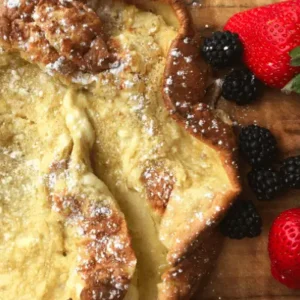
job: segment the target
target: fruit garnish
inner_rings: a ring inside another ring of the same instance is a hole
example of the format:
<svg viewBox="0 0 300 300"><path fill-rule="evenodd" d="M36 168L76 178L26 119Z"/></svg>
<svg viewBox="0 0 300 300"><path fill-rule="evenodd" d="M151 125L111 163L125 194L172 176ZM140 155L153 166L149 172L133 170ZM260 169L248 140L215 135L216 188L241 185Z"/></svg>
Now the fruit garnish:
<svg viewBox="0 0 300 300"><path fill-rule="evenodd" d="M228 237L232 239L242 239L246 237L252 238L260 235L262 227L262 222L261 218L256 209L252 201L238 200L232 205L227 214L221 223L220 228L223 235Z"/></svg>
<svg viewBox="0 0 300 300"><path fill-rule="evenodd" d="M256 125L248 125L250 126L243 127L240 133L239 138L239 147L242 154L249 163L254 166L268 165L272 161L276 154L277 150L277 144L275 138L271 132L267 129Z"/></svg>
<svg viewBox="0 0 300 300"><path fill-rule="evenodd" d="M274 199L278 195L283 191L283 184L280 172L279 172L272 168L268 167L269 168L263 167L258 167L260 168L255 168L249 172L248 177L248 181L249 185L255 194L258 200L265 201Z"/></svg>
<svg viewBox="0 0 300 300"><path fill-rule="evenodd" d="M290 0L287 1L259 7L239 13L230 18L224 29L238 34L244 46L244 62L253 73L262 81L269 86L282 89L289 83L288 89L300 92L300 68L298 64L298 48L300 45L300 0ZM296 57L291 62L291 55ZM295 81L292 81L293 77Z"/></svg>
<svg viewBox="0 0 300 300"><path fill-rule="evenodd" d="M241 59L243 51L243 47L238 35L227 31L224 32L216 31L209 37L205 38L202 48L201 52L205 61L211 65L216 68L222 68L227 67L232 65L236 62Z"/></svg>
<svg viewBox="0 0 300 300"><path fill-rule="evenodd" d="M300 213L300 208L294 208L281 213L274 222L270 230L268 247L271 264L271 270L274 278L288 287L294 289L300 289Z"/></svg>
<svg viewBox="0 0 300 300"><path fill-rule="evenodd" d="M248 104L257 99L259 95L260 83L253 73L248 70L234 70L227 75L224 80L222 87L222 96L227 100L234 101L239 105L243 105Z"/></svg>
<svg viewBox="0 0 300 300"><path fill-rule="evenodd" d="M295 157L290 157L284 160L281 166L280 170L285 186L291 188L300 189L300 156L293 156Z"/></svg>

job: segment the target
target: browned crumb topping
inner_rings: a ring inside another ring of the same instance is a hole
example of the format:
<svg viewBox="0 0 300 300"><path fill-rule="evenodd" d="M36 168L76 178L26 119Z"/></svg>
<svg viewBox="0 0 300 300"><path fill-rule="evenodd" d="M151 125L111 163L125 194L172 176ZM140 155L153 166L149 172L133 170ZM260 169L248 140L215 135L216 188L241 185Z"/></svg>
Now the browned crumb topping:
<svg viewBox="0 0 300 300"><path fill-rule="evenodd" d="M151 206L159 213L163 214L168 204L175 182L174 176L168 171L164 169L160 166L153 166L146 169L142 176L142 180L146 188L148 201L149 201Z"/></svg>
<svg viewBox="0 0 300 300"><path fill-rule="evenodd" d="M71 75L77 72L84 72L94 74L108 68L108 63L110 55L105 42L102 27L102 22L95 12L84 4L84 1L50 0L0 0L0 44L4 49L12 51L20 52L22 56L31 62L37 63L46 69L49 74L57 72L67 75Z"/></svg>
<svg viewBox="0 0 300 300"><path fill-rule="evenodd" d="M111 207L107 204L92 200L83 195L76 195L65 192L56 192L52 191L52 181L59 177L62 172L65 176L68 172L68 161L64 160L63 161L54 163L50 170L48 186L49 190L49 200L53 210L65 217L67 223L76 228L80 238L80 243L78 249L80 256L80 261L77 270L86 284L85 288L81 292L80 299L85 300L96 299L111 299L115 300L123 298L127 291L130 283L130 270L133 269L136 261L128 236L127 227L124 218Z"/></svg>

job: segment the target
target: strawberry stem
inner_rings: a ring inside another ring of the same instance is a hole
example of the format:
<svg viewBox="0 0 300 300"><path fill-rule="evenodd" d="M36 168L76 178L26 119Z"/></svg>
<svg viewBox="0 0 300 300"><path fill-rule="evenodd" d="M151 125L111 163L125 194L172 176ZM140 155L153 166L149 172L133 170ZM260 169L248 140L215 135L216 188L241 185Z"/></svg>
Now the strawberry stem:
<svg viewBox="0 0 300 300"><path fill-rule="evenodd" d="M289 56L290 54L291 60L290 65L294 67L296 67L300 66L300 46L298 46L295 48L291 51L290 50Z"/></svg>
<svg viewBox="0 0 300 300"><path fill-rule="evenodd" d="M300 74L296 75L282 90L283 92L288 93L294 92L300 94Z"/></svg>

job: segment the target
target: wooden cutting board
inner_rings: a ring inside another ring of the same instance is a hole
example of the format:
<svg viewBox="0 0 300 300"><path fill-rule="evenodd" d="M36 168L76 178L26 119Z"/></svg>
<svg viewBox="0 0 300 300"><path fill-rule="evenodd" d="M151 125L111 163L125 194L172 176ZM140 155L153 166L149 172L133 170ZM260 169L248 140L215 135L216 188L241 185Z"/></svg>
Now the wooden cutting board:
<svg viewBox="0 0 300 300"><path fill-rule="evenodd" d="M300 291L293 291L276 282L271 276L269 260L267 250L267 239L270 226L277 215L284 210L294 207L300 206L300 192L291 192L272 202L257 202L245 183L243 198L250 198L254 200L263 219L264 226L263 233L259 238L238 241L220 238L220 244L221 250L214 269L207 284L195 298L195 300L233 300L237 299L244 300L293 300L300 299ZM287 156L300 153L300 97L295 95L287 96L273 90L266 90L262 99L249 107L237 107L224 100L220 101L219 106L226 111L241 124L247 124L252 123L256 120L262 125L271 129L279 140L282 155ZM225 24L229 17L238 12L256 6L278 2L270 0L186 0L191 10L195 23L200 30L220 28ZM247 166L242 168L247 170Z"/></svg>

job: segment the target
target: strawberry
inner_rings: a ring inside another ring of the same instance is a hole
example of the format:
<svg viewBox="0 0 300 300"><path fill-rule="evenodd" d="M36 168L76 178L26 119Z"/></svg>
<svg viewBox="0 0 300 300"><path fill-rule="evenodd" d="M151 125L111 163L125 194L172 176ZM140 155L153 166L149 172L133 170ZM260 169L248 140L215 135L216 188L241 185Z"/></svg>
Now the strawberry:
<svg viewBox="0 0 300 300"><path fill-rule="evenodd" d="M272 273L275 279L290 288L296 289L300 289L300 217L300 208L294 208L296 209L291 209L284 212L277 217L272 226L269 235L269 243L268 247Z"/></svg>
<svg viewBox="0 0 300 300"><path fill-rule="evenodd" d="M255 8L237 14L230 18L224 29L238 34L244 46L244 62L257 77L267 85L280 89L286 86L296 75L300 73L300 63L291 65L291 51L300 45L300 0L290 0L282 2ZM296 83L293 84L300 88L300 78L298 78Z"/></svg>

